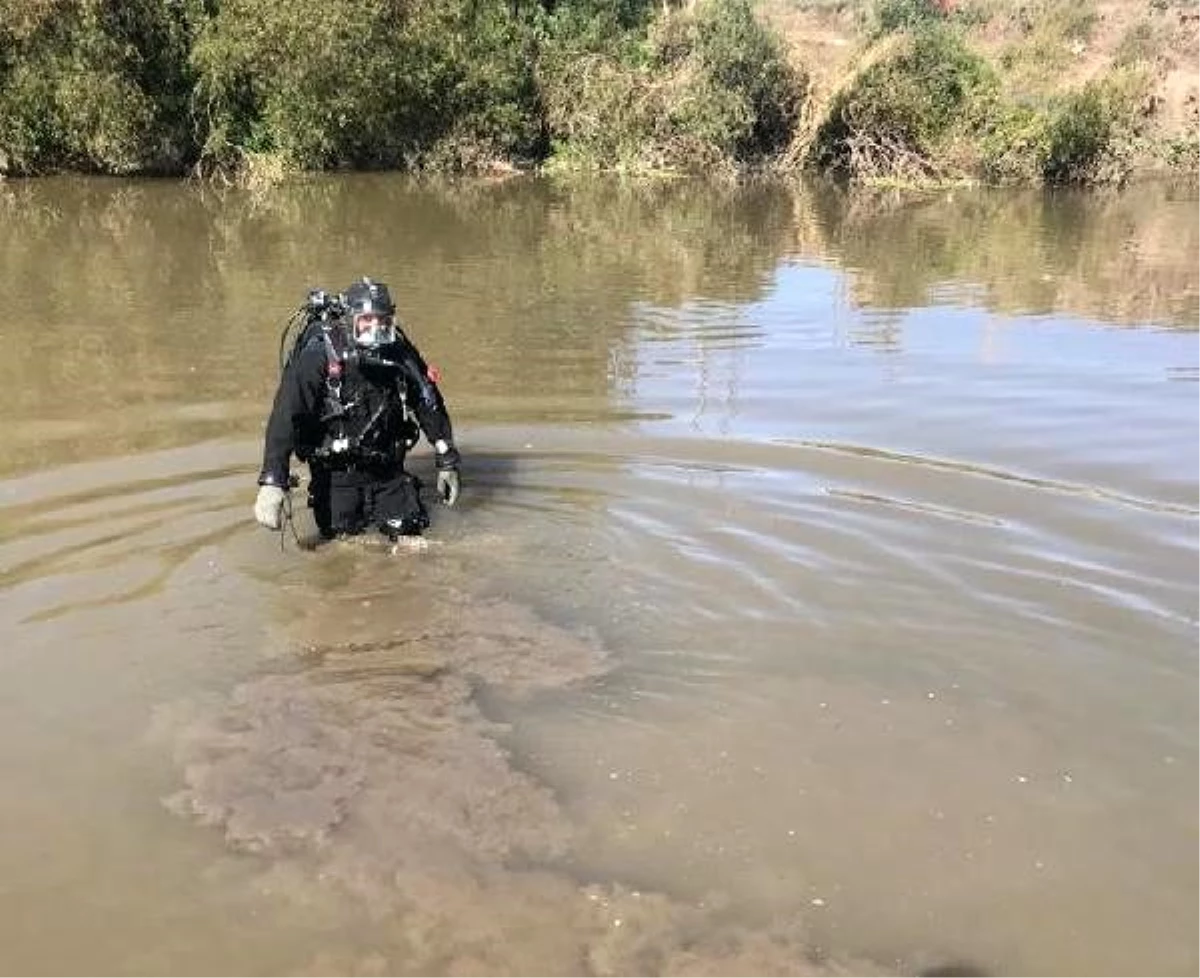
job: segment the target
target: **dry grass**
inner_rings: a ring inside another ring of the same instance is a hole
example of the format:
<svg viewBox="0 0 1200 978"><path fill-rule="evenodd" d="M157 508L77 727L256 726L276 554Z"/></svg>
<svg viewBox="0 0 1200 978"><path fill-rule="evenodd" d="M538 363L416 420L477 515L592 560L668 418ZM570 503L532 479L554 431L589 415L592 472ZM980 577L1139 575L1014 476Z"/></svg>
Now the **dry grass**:
<svg viewBox="0 0 1200 978"><path fill-rule="evenodd" d="M1141 107L1142 133L1150 142L1194 143L1199 126L1200 12L1191 0L958 0L956 17L967 25L969 46L999 66L1010 90L1036 97L1073 90L1120 67L1146 73L1148 92ZM810 139L832 98L879 55L865 46L862 32L871 0L759 0L759 14L787 41L790 57L810 71L812 104L796 146Z"/></svg>

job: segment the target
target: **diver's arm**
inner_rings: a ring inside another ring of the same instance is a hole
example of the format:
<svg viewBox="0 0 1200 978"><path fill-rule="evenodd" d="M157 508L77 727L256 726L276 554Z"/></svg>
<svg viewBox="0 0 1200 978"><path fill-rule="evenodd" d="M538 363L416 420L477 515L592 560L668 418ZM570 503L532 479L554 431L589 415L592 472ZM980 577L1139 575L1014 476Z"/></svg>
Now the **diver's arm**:
<svg viewBox="0 0 1200 978"><path fill-rule="evenodd" d="M271 485L287 488L289 484L289 460L296 447L297 431L317 425L322 401L327 357L322 347L313 345L303 351L299 357L288 364L281 378L266 428L262 469L258 481L259 485Z"/></svg>
<svg viewBox="0 0 1200 978"><path fill-rule="evenodd" d="M420 427L426 438L435 450L435 460L438 468L457 468L461 460L454 442L452 423L443 398L435 380L436 373L431 370L415 346L410 342L402 341L398 346L403 381L409 393L409 404L416 414Z"/></svg>

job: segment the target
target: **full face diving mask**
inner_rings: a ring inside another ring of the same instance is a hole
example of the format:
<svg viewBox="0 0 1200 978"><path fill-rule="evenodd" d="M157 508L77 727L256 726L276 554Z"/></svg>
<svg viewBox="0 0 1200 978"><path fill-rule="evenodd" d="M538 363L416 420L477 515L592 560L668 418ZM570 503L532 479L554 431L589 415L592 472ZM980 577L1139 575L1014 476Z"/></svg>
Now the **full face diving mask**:
<svg viewBox="0 0 1200 978"><path fill-rule="evenodd" d="M354 312L352 316L352 328L354 340L359 346L374 348L396 342L396 333L393 314L385 313L367 309Z"/></svg>
<svg viewBox="0 0 1200 978"><path fill-rule="evenodd" d="M362 347L373 348L394 342L397 338L394 317L395 308L386 284L365 277L350 286L343 295L348 315L350 329L355 343Z"/></svg>

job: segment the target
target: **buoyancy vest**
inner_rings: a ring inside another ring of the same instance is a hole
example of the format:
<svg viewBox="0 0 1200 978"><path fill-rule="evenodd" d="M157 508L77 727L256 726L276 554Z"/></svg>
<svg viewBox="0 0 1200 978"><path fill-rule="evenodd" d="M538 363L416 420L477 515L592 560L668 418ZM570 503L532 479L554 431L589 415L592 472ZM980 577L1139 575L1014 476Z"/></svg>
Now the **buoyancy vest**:
<svg viewBox="0 0 1200 978"><path fill-rule="evenodd" d="M404 455L418 440L419 430L407 402L407 392L401 365L335 341L331 330L324 330L312 341L322 343L326 355L324 397L319 421L324 435L313 455L330 465L369 465L384 466L402 463Z"/></svg>

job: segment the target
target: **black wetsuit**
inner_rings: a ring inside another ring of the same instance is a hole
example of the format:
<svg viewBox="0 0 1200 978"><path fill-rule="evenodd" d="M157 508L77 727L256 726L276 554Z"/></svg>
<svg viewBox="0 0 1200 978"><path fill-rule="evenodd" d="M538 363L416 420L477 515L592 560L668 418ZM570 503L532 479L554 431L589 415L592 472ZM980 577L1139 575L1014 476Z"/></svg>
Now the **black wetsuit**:
<svg viewBox="0 0 1200 978"><path fill-rule="evenodd" d="M404 470L405 455L418 438L418 426L432 445L443 441L447 448L436 456L438 468L457 468L459 461L448 412L428 366L414 345L401 335L396 342L370 351L340 347L336 330L327 337L316 335L291 359L283 373L266 429L263 465L258 484L288 487L290 455L309 463L311 477L309 501L323 535L355 534L372 525L391 536L418 533L428 525L428 517L419 495L420 481Z"/></svg>

